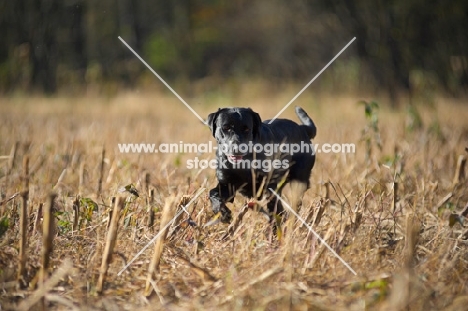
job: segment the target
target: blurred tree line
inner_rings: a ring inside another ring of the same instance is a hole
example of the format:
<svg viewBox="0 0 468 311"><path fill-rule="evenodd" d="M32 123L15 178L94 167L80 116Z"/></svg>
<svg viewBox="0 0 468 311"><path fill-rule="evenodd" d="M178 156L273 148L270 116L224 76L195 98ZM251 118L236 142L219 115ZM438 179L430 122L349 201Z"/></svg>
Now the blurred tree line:
<svg viewBox="0 0 468 311"><path fill-rule="evenodd" d="M285 81L308 82L353 36L358 38L350 47L327 71L319 85L330 84L333 91L364 90L372 92L385 91L394 99L401 92L438 91L455 96L465 95L468 83L468 1L462 0L376 0L358 0L354 1L320 0L315 1L297 0L286 1L272 0L175 0L171 1L139 0L16 0L0 2L0 28L2 32L0 50L0 93L8 93L14 91L37 91L52 93L63 88L112 83L121 87L135 87L141 84L148 71L118 39L119 35L131 46L159 73L169 81L205 79L212 81L220 81L232 78L258 77L274 83Z"/></svg>

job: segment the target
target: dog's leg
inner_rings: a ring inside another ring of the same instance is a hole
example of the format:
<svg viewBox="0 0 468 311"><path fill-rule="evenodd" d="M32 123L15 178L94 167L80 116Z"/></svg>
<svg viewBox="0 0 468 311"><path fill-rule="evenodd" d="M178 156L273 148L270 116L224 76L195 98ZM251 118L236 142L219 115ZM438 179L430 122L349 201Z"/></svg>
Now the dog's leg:
<svg viewBox="0 0 468 311"><path fill-rule="evenodd" d="M277 196L272 193L271 191L267 190L266 194L268 202L267 205L267 210L270 222L271 223L273 232L275 236L280 237L281 234L279 229L287 216L287 215L284 211L282 203ZM281 196L284 185L277 189L277 184L269 184L267 189L274 189L277 194Z"/></svg>
<svg viewBox="0 0 468 311"><path fill-rule="evenodd" d="M281 202L270 190L266 190L265 194L268 200L267 207L270 219L274 218L275 215L282 216L284 215L284 210ZM277 185L278 184L269 184L266 189L273 189L280 197L285 184L284 182L283 184L279 189Z"/></svg>
<svg viewBox="0 0 468 311"><path fill-rule="evenodd" d="M273 195L274 196L270 196L269 201L267 205L268 210L270 218L270 219L274 217L274 215L277 215L282 216L284 211L281 201L275 196ZM279 192L278 195L281 195Z"/></svg>
<svg viewBox="0 0 468 311"><path fill-rule="evenodd" d="M230 223L232 219L231 212L225 203L228 202L232 202L234 198L233 192L227 184L223 184L219 183L215 188L211 189L209 194L210 196L210 200L212 204L212 209L214 214L221 213L221 221L225 223Z"/></svg>
<svg viewBox="0 0 468 311"><path fill-rule="evenodd" d="M278 238L280 238L282 234L281 233L279 229L281 228L281 224L283 223L285 215L281 201L274 195L272 194L268 197L267 210L269 221L272 227L272 231L274 235ZM281 196L281 192L277 192L279 196L280 194Z"/></svg>

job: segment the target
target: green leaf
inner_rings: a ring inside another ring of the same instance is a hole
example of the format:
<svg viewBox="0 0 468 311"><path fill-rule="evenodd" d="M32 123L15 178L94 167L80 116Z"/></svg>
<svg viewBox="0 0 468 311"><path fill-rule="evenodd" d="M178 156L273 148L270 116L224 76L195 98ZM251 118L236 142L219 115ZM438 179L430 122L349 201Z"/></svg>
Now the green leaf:
<svg viewBox="0 0 468 311"><path fill-rule="evenodd" d="M274 216L276 224L276 232L278 240L281 241L281 240L283 236L283 232L281 227L282 217L280 215L274 214Z"/></svg>
<svg viewBox="0 0 468 311"><path fill-rule="evenodd" d="M65 234L71 231L72 227L71 223L69 221L63 220L59 220L57 223L57 225L59 229L60 233Z"/></svg>
<svg viewBox="0 0 468 311"><path fill-rule="evenodd" d="M5 234L9 227L9 220L6 215L0 219L0 238Z"/></svg>
<svg viewBox="0 0 468 311"><path fill-rule="evenodd" d="M449 217L449 226L452 227L458 222L459 224L463 226L463 221L462 217L459 216L461 215L454 213L452 213Z"/></svg>
<svg viewBox="0 0 468 311"><path fill-rule="evenodd" d="M83 207L88 208L86 209L91 209L91 211L94 211L98 209L98 204L91 199L89 198L81 198L80 201L80 206Z"/></svg>
<svg viewBox="0 0 468 311"><path fill-rule="evenodd" d="M386 289L388 284L387 280L383 279L377 279L379 280L370 281L372 282L367 282L364 287L366 288L364 289L372 289L377 288L382 290Z"/></svg>
<svg viewBox="0 0 468 311"><path fill-rule="evenodd" d="M89 198L81 198L80 201L80 205L83 207L85 207L85 211L82 214L84 218L88 221L91 221L94 210L95 212L98 208L98 204L91 199Z"/></svg>

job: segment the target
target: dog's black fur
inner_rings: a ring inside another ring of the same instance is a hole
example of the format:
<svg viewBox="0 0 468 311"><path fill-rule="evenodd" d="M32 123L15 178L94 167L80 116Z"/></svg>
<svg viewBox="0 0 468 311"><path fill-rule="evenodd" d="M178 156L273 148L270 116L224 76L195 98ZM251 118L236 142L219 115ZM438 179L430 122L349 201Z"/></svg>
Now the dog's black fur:
<svg viewBox="0 0 468 311"><path fill-rule="evenodd" d="M270 158L289 161L288 167L266 172L261 169L252 170L248 168L243 169L235 167L235 163L241 159L250 161L257 159L262 161L269 158L263 153L253 153L241 154L240 150L233 148L228 155L218 149L217 155L218 165L217 173L218 185L210 191L210 198L212 205L212 209L215 214L221 211L221 221L227 223L231 222L231 212L225 203L233 202L236 191L247 197L255 197L265 178L263 192L269 200L267 206L270 220L274 214L281 214L283 210L280 200L270 198L274 195L267 189L272 188L280 194L282 189L287 182L297 181L309 187L310 174L315 162L315 156L313 152L309 152L289 154L275 154ZM296 106L296 113L303 124L301 125L286 119L276 119L272 124L268 124L269 120L262 123L260 116L249 108L223 108L209 115L207 122L219 145L224 144L238 145L251 143L256 144L299 144L303 143L310 144L311 139L316 136L316 127L313 121L302 108ZM220 162L226 163L226 167L221 167Z"/></svg>

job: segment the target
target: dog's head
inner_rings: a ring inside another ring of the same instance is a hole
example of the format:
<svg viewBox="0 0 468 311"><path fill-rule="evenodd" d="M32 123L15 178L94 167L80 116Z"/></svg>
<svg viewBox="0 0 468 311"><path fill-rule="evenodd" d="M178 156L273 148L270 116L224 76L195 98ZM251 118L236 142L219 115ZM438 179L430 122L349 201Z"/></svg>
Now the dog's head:
<svg viewBox="0 0 468 311"><path fill-rule="evenodd" d="M221 108L217 112L209 114L207 122L211 130L214 137L217 141L221 148L218 150L226 155L227 159L233 164L242 159L247 154L238 147L242 144L247 144L252 141L257 139L260 129L262 123L259 114L248 108Z"/></svg>

